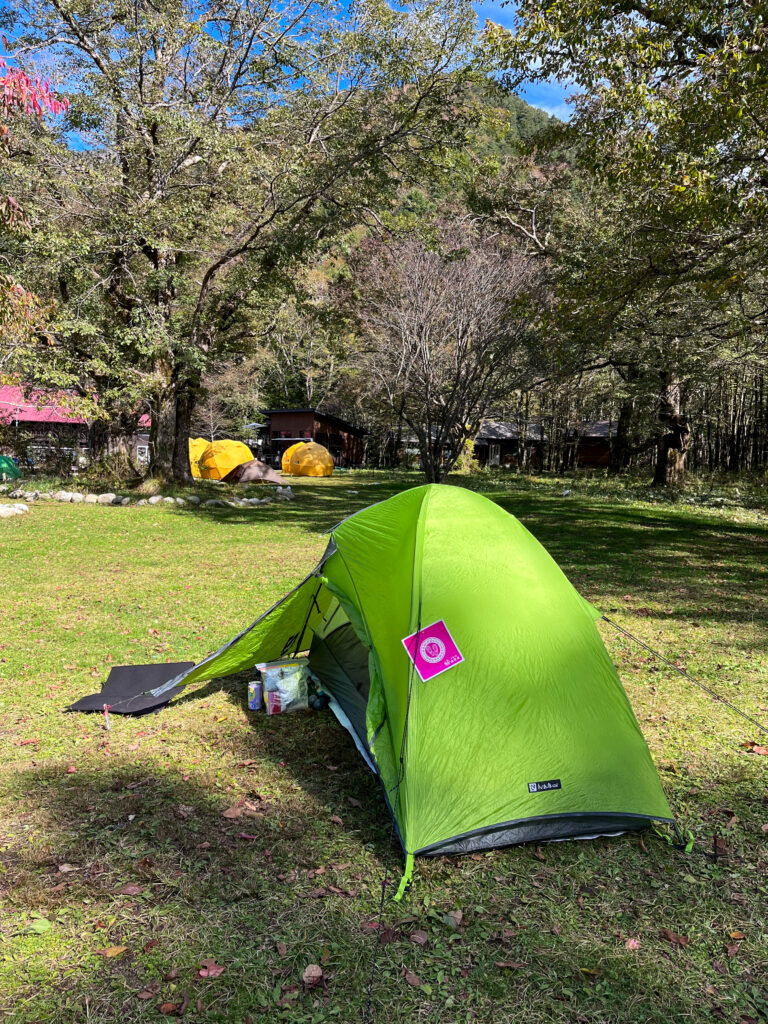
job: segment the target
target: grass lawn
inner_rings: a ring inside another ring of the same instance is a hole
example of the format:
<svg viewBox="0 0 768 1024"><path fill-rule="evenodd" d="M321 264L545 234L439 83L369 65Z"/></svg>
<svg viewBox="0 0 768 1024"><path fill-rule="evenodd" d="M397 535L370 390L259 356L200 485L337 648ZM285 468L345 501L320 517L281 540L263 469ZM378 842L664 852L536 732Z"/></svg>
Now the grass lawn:
<svg viewBox="0 0 768 1024"><path fill-rule="evenodd" d="M361 1021L389 829L384 801L348 737L327 711L272 718L246 710L243 681L221 680L191 691L157 716L113 720L108 734L99 715L62 715L63 705L98 688L112 665L198 658L231 637L306 575L325 546L322 533L346 515L417 480L352 474L295 486L297 502L247 510L35 504L28 515L0 521L0 741L0 1017L9 1024L160 1021L180 1013L190 1022ZM768 1020L768 760L740 745L768 739L607 628L603 630L679 821L695 838L688 855L653 834L514 848L460 858L417 861L413 886L400 905L388 901L372 1001L378 1022L638 1022ZM590 601L760 720L768 720L768 518L762 509L659 504L576 490L567 498L554 481L518 487L487 482L488 495L521 518ZM305 992L302 974L310 963L322 966L323 982ZM245 798L256 809L235 820L222 814ZM394 849L392 892L403 860ZM426 932L425 946L409 937Z"/></svg>

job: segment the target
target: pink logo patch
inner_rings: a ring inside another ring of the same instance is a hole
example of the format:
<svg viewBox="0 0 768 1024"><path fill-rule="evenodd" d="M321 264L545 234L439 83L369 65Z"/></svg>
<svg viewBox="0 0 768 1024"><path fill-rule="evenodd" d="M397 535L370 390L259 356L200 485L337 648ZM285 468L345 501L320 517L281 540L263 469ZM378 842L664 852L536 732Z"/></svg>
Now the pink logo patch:
<svg viewBox="0 0 768 1024"><path fill-rule="evenodd" d="M402 642L422 681L426 681L464 661L464 659L442 619L432 624L405 638Z"/></svg>

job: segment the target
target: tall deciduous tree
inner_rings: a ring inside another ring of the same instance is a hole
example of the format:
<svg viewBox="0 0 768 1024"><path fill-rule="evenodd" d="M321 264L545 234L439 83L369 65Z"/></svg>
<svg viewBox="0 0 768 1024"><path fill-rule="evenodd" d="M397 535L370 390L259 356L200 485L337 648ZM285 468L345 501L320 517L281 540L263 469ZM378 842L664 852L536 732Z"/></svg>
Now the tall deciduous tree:
<svg viewBox="0 0 768 1024"><path fill-rule="evenodd" d="M467 0L422 0L394 9L377 0L346 7L327 0L230 0L149 2L145 0L30 0L20 6L17 58L55 62L72 100L64 137L56 148L34 138L29 141L42 174L42 186L30 191L47 259L38 271L59 293L64 308L57 324L60 350L79 361L85 377L116 403L150 399L155 470L164 475L188 475L187 433L202 374L212 359L226 355L228 286L234 273L241 288L245 268L252 292L275 266L300 255L337 224L349 223L431 159L462 131L457 119L444 116L455 96L473 44L473 13ZM80 133L82 149L71 147L71 132Z"/></svg>
<svg viewBox="0 0 768 1024"><path fill-rule="evenodd" d="M462 226L445 226L434 248L413 236L389 245L369 245L358 257L355 277L358 317L366 342L362 360L372 395L382 399L416 436L427 481L439 482L452 467L467 441L475 436L487 409L526 382L531 328L530 293L535 283L531 261Z"/></svg>

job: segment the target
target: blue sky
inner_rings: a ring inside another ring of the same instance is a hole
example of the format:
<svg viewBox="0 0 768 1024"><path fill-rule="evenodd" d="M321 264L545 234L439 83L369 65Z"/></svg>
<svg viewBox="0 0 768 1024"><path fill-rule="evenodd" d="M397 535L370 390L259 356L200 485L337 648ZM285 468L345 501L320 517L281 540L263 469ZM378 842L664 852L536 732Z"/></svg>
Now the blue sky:
<svg viewBox="0 0 768 1024"><path fill-rule="evenodd" d="M567 90L563 85L557 82L533 83L520 92L524 99L531 104L565 121L570 117L571 109L566 103ZM496 0L487 0L473 4L481 26L485 20L491 20L505 27L512 27L514 11L514 3L509 3L504 6Z"/></svg>

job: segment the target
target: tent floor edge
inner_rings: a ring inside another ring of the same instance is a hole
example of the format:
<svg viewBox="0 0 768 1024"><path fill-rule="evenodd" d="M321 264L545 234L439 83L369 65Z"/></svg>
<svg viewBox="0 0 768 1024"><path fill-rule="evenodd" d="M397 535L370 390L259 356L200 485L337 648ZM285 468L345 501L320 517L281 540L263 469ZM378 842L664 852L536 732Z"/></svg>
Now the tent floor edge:
<svg viewBox="0 0 768 1024"><path fill-rule="evenodd" d="M597 813L576 812L569 814L555 814L515 820L497 824L449 838L415 850L416 856L438 856L476 852L505 846L536 842L559 841L596 838L600 836L614 836L629 832L645 830L655 822L673 823L675 819L648 815L614 812Z"/></svg>

